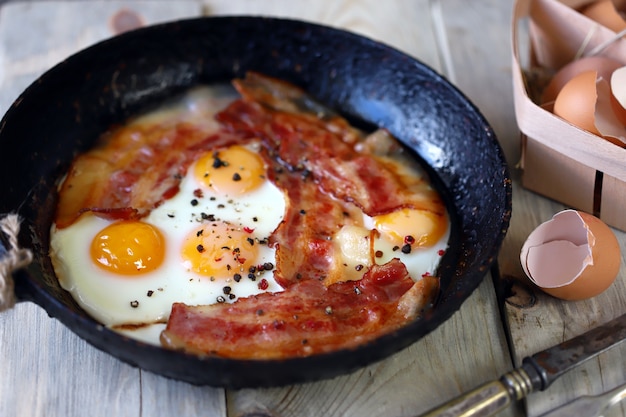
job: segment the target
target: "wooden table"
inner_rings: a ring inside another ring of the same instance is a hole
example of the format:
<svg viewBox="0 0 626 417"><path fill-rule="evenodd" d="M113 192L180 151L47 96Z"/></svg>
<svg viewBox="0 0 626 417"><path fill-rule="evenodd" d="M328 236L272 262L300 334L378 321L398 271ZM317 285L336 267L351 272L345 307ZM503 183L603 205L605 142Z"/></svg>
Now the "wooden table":
<svg viewBox="0 0 626 417"><path fill-rule="evenodd" d="M0 113L4 113L13 100L35 77L75 51L114 34L109 18L124 8L138 13L146 24L190 16L228 14L261 14L293 17L345 28L384 42L417 57L446 76L476 104L493 126L506 153L514 180L513 221L499 258L500 280L489 275L452 318L422 340L394 356L349 375L330 380L282 388L233 391L192 385L167 379L127 365L91 347L32 303L22 303L0 315L0 416L134 416L256 416L383 416L396 417L417 415L519 365L522 357L571 337L626 312L626 271L623 267L616 283L606 293L586 302L562 302L524 286L518 255L522 244L532 229L565 207L521 188L519 180L519 135L513 109L510 36L513 0L271 0L194 0L185 1L70 1L8 2L0 10ZM571 372L544 392L532 394L527 401L500 413L504 416L537 416L580 395L600 393L626 381L626 346L622 345ZM625 404L611 410L609 416L626 416ZM626 233L616 232L622 247L626 251Z"/></svg>

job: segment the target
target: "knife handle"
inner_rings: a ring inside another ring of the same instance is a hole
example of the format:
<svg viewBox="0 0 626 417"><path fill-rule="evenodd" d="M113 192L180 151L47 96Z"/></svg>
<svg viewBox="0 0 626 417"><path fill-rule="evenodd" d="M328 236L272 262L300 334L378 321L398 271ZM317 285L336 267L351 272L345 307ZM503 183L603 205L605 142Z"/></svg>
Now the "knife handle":
<svg viewBox="0 0 626 417"><path fill-rule="evenodd" d="M531 392L533 388L531 381L527 373L522 369L516 369L504 375L498 380L487 383L444 404L426 413L421 417L458 417L491 416L509 406L513 400L518 400L523 398Z"/></svg>

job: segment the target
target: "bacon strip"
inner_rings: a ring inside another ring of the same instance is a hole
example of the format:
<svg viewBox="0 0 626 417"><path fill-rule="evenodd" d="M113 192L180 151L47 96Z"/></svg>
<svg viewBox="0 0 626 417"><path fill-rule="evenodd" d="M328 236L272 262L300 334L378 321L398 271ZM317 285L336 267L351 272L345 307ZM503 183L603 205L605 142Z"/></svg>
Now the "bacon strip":
<svg viewBox="0 0 626 417"><path fill-rule="evenodd" d="M384 265L373 265L359 281L343 282L332 238L342 226L361 223L359 208L371 217L405 207L424 209L443 215L446 211L437 194L424 182L413 182L399 172L380 155L373 155L372 146L357 147L363 136L344 119L310 99L304 92L288 84L251 73L244 79L233 82L244 98L235 101L215 117L221 127L210 131L188 123L129 125L114 132L104 148L97 148L77 158L61 188L56 224L59 229L70 225L86 210L111 219L140 218L177 192L180 180L192 162L202 152L256 138L263 140L262 155L270 166L269 178L287 194L289 203L283 221L270 238L270 244L276 248L276 280L286 290L273 294L267 293L239 300L235 303L193 307L175 303L162 341L165 346L197 353L236 358L285 358L354 347L400 327L417 317L436 292L438 279L427 277L415 283L401 262L395 259Z"/></svg>
<svg viewBox="0 0 626 417"><path fill-rule="evenodd" d="M401 208L409 208L426 210L438 215L443 215L445 211L445 206L437 193L426 180L419 183L407 184L406 179L398 176L379 159L370 155L357 155L352 158L345 160L330 155L325 158L317 158L308 162L308 167L318 176L321 187L325 190L331 190L336 197L353 203L360 207L367 215L374 216L391 212Z"/></svg>
<svg viewBox="0 0 626 417"><path fill-rule="evenodd" d="M270 238L270 244L276 247L276 264L275 279L282 287L286 288L302 279L311 279L322 280L326 283L343 280L332 238L344 224L354 224L361 220L361 215L355 212L355 207L320 191L319 186L311 179L304 176L302 172L281 171L278 175L274 169L272 180L288 197L284 219Z"/></svg>
<svg viewBox="0 0 626 417"><path fill-rule="evenodd" d="M343 142L353 144L360 140L362 135L359 131L351 126L349 122L332 110L317 102L303 90L290 83L249 71L243 79L234 79L233 84L246 102L255 102L281 113L295 115L307 120L304 125L323 126L325 131L333 132L338 135Z"/></svg>
<svg viewBox="0 0 626 417"><path fill-rule="evenodd" d="M438 194L425 181L418 185L405 183L405 178L394 174L383 160L375 155L360 153L355 145L358 134L344 119L334 115L327 120L300 108L297 104L304 100L299 96L304 94L300 89L268 78L254 74L234 83L243 97L216 116L227 130L246 136L262 138L275 151L280 159L291 170L304 169L309 171L324 191L339 199L354 203L370 216L388 213L401 208L424 209L441 216L445 213L445 207Z"/></svg>
<svg viewBox="0 0 626 417"><path fill-rule="evenodd" d="M160 338L165 347L184 350L191 353L213 355L230 358L263 359L275 359L304 356L354 347L392 331L416 317L430 300L429 295L434 293L433 288L437 281L429 277L415 284L409 276L403 264L397 260L392 260L388 264L372 267L360 281L339 283L326 287L317 280L306 280L292 286L281 293L266 293L239 300L235 303L201 306L190 306L179 303L174 305L166 328Z"/></svg>
<svg viewBox="0 0 626 417"><path fill-rule="evenodd" d="M60 189L55 223L58 228L69 227L84 211L91 211L102 217L113 219L123 219L138 218L147 214L164 200L176 194L180 181L188 167L203 150L231 143L240 139L224 132L210 134L204 130L186 123L167 124L163 125L152 123L125 126L106 139L106 146L94 149L81 155L73 161L68 174Z"/></svg>

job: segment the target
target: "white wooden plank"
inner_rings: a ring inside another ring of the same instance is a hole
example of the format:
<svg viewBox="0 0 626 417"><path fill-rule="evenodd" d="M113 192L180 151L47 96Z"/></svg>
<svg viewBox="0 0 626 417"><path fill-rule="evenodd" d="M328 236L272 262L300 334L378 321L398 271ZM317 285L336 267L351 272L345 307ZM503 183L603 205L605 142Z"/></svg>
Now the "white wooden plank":
<svg viewBox="0 0 626 417"><path fill-rule="evenodd" d="M454 49L451 55L467 69L456 79L460 86L480 108L492 124L506 152L514 182L512 222L499 258L501 272L506 279L512 278L527 284L519 259L520 248L532 230L565 206L527 191L520 186L520 170L516 165L519 159L520 139L514 115L511 80L510 45L510 36L513 0L497 0L467 3L461 0L443 0L446 9L466 6L464 19L446 22L458 34L457 41L449 40ZM567 302L550 297L537 290L525 291L523 287L515 286L505 305L515 364L519 366L524 357L570 338L614 317L626 312L625 287L626 268L623 264L616 284L605 293L589 301ZM626 380L626 345L610 352L564 376L546 391L533 394L526 401L528 417L537 416L580 395L605 391ZM623 252L626 247L625 233L616 231ZM609 415L624 416L624 405L620 405ZM489 82L496 88L486 88Z"/></svg>
<svg viewBox="0 0 626 417"><path fill-rule="evenodd" d="M80 339L55 320L48 318L42 309L30 303L21 303L13 310L0 315L0 352L3 359L0 364L0 415L5 416L140 416L205 415L220 416L226 414L223 390L204 387L199 388L141 371L95 349ZM16 96L39 75L74 52L115 34L115 29L111 24L110 17L121 10L134 10L146 24L199 15L201 8L198 2L122 1L50 2L11 3L0 8L0 110L3 114Z"/></svg>
<svg viewBox="0 0 626 417"><path fill-rule="evenodd" d="M244 14L268 16L305 20L345 29L387 44L418 58L436 69L440 69L438 46L435 41L430 15L423 12L428 10L428 0L392 0L383 2L375 0L320 0L314 1L294 0L242 0L238 1L222 0L203 0L205 15L223 15Z"/></svg>
<svg viewBox="0 0 626 417"><path fill-rule="evenodd" d="M201 386L196 386L180 381L171 380L149 372L141 371L141 378L141 412L138 416L162 417L183 416L213 416L218 417L227 415L224 390L216 388Z"/></svg>
<svg viewBox="0 0 626 417"><path fill-rule="evenodd" d="M519 159L519 134L516 125L514 112L511 67L511 51L509 37L513 0L486 0L469 2L462 0L440 0L439 5L449 49L446 55L452 61L448 64L455 69L452 82L460 88L480 110L493 128L504 150L509 164L513 167Z"/></svg>
<svg viewBox="0 0 626 417"><path fill-rule="evenodd" d="M502 355L507 347L498 341L504 339L503 334L488 334L487 329L496 329L498 318L492 309L495 302L491 285L488 278L451 319L421 340L402 351L385 360L348 375L321 382L292 386L284 388L232 391L228 392L229 415L278 415L284 417L347 416L375 417L380 416L402 417L418 415L480 384L498 378L508 365ZM514 416L517 409L511 408L501 412L499 416Z"/></svg>
<svg viewBox="0 0 626 417"><path fill-rule="evenodd" d="M200 15L201 7L196 0L181 0L174 2L154 0L131 1L119 0L103 0L79 2L53 0L55 1L23 1L6 3L0 10L0 92L0 114L4 114L16 97L38 76L70 55L95 43L117 34L116 28L112 22L113 16L122 10L134 12L145 25Z"/></svg>
<svg viewBox="0 0 626 417"><path fill-rule="evenodd" d="M416 414L481 383L497 377L510 367L499 320L496 303L491 284L488 278L453 318L430 335L397 355L347 376L328 381L270 390L246 390L229 392L228 407L232 415L260 412L270 415L372 415L408 416ZM440 60L439 45L436 40L438 31L447 29L433 27L430 2L424 0L379 2L374 0L301 2L286 0L262 1L249 0L233 1L217 0L205 2L207 11L213 14L247 13L295 17L348 28L397 47L421 59L440 71L446 71ZM141 410L134 415L175 415L181 413L189 415L223 415L223 406L213 390L170 381L141 371ZM28 310L41 315L36 306L19 305L20 321L37 328L49 326L48 318L40 323L28 317ZM43 50L34 61L25 60L22 66L45 69L48 61L57 62ZM52 401L46 415L63 415L70 407L55 407ZM114 390L100 397L99 404L112 402L120 392ZM41 386L52 385L51 375L44 375L34 393L45 391ZM75 337L60 325L60 343L65 344L64 339ZM50 358L36 358L29 368L36 368ZM2 387L7 399L16 392L10 387ZM86 408L81 413L99 415L97 411ZM106 374L107 369L94 369L94 375ZM23 74L14 71L12 78L18 80ZM463 15L464 11L461 7L450 11ZM18 357L15 348L9 348L13 358ZM67 390L79 391L82 387L74 385ZM1 316L3 320L16 320L11 316ZM93 381L83 381L86 385L97 386ZM62 57L65 52L60 51L54 57ZM8 83L1 81L2 92ZM0 18L6 20L4 8ZM0 342L9 337L3 333ZM512 415L511 409L501 415ZM128 411L133 416L134 404ZM21 90L16 87L15 95Z"/></svg>
<svg viewBox="0 0 626 417"><path fill-rule="evenodd" d="M96 349L70 332L59 322L48 317L42 309L30 303L20 303L12 310L0 314L0 411L1 416L80 416L105 417L113 415L124 417L134 417L140 415L141 405L141 388L139 371Z"/></svg>
<svg viewBox="0 0 626 417"><path fill-rule="evenodd" d="M563 205L538 196L516 185L514 196L514 205L518 213L514 218L511 230L505 241L501 259L502 272L508 277L514 279L523 285L513 287L513 295L507 299L506 308L515 361L518 365L524 357L543 349L566 340L626 312L626 267L624 261L624 248L626 248L626 233L614 230L622 249L622 266L616 282L606 292L589 300L572 302L562 301L546 295L529 284L519 264L519 254L522 244L533 229L541 223L550 219L553 214L565 208ZM527 399L528 417L537 416L578 396L585 394L599 394L626 381L626 345L619 346L563 376L546 391L534 394ZM622 403L611 412L610 416L626 416L626 409Z"/></svg>
<svg viewBox="0 0 626 417"><path fill-rule="evenodd" d="M433 333L414 345L386 360L357 372L328 381L276 389L232 391L228 393L228 406L230 414L241 415L260 413L285 416L378 416L382 415L397 416L416 415L481 383L498 377L510 367L507 348L502 331L488 331L502 328L492 285L488 278L456 315ZM391 45L420 59L442 73L446 71L441 64L441 44L436 41L437 28L433 27L432 15L429 1L338 1L294 2L279 0L266 2L244 1L239 3L220 0L205 1L206 11L212 15L246 13L298 18L348 29ZM513 415L515 409L509 409L501 415Z"/></svg>

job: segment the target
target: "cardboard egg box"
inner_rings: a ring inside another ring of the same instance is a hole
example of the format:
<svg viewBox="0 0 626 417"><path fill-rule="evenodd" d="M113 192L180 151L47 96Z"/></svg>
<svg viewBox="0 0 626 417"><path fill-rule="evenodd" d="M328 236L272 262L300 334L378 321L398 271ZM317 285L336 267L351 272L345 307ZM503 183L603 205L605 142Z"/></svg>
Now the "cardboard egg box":
<svg viewBox="0 0 626 417"><path fill-rule="evenodd" d="M516 0L512 25L513 69L513 82L516 118L521 134L521 151L522 185L526 188L576 209L594 214L611 226L626 231L626 149L581 129L553 114L550 105L539 105L539 96L552 75L566 64L591 51L602 51L598 54L614 59L626 66L626 40L618 37L616 33L581 14L578 9L595 0Z"/></svg>

